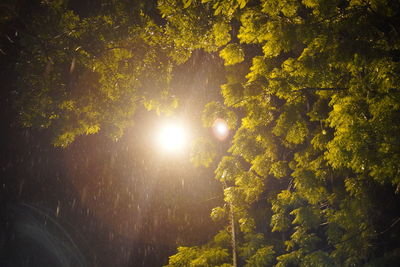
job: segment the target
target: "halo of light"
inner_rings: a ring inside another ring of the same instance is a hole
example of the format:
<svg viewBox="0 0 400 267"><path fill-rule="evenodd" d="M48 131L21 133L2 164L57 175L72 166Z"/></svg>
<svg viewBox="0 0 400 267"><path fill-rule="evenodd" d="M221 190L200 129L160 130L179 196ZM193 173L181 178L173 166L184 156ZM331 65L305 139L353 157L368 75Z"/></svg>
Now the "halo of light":
<svg viewBox="0 0 400 267"><path fill-rule="evenodd" d="M162 151L171 152L175 152L180 151L185 147L187 139L185 130L180 124L176 123L167 123L169 124L164 124L160 129L157 135L157 142Z"/></svg>
<svg viewBox="0 0 400 267"><path fill-rule="evenodd" d="M215 120L212 127L213 132L215 137L221 141L225 140L228 137L229 133L229 128L225 120L219 118Z"/></svg>

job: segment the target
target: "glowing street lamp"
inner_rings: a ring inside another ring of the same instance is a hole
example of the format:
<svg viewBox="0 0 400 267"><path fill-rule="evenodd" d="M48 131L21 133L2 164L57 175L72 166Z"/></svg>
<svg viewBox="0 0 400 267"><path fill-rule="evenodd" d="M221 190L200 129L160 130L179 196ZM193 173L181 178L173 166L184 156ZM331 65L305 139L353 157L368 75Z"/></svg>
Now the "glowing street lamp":
<svg viewBox="0 0 400 267"><path fill-rule="evenodd" d="M158 146L164 151L167 152L178 152L183 150L184 149L187 142L187 136L184 127L178 123L167 123L163 125L162 125L157 134L156 138Z"/></svg>

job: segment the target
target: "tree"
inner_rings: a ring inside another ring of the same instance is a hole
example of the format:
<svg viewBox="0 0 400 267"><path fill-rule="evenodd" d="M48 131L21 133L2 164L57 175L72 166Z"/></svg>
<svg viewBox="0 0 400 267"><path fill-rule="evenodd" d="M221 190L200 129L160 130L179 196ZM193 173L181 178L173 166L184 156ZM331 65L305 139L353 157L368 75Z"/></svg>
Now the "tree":
<svg viewBox="0 0 400 267"><path fill-rule="evenodd" d="M210 24L195 23L196 31L211 33L209 38L230 40L218 48L226 66L228 82L220 87L226 109L237 112L242 121L233 138L229 156L223 158L216 171L216 178L229 185L224 190L226 203L233 203L236 221L240 231L238 241L241 263L250 266L270 266L273 262L279 266L303 265L307 266L394 265L399 256L397 238L399 215L395 207L399 202L398 192L399 184L399 140L396 133L399 129L398 59L399 39L399 5L390 1L215 1L202 1L203 14L215 10ZM175 24L183 17L194 16L202 4L196 2L170 15L167 26L176 29ZM213 217L220 217L227 213L223 206L211 212ZM211 42L200 42L206 50L214 49ZM213 32L223 20L225 32ZM278 256L270 262L268 255L274 255ZM384 209L380 204L384 202L389 204ZM378 247L377 242L385 243L384 247ZM270 204L273 213L267 212ZM182 32L188 29L182 24ZM279 241L277 233L283 233Z"/></svg>
<svg viewBox="0 0 400 267"><path fill-rule="evenodd" d="M163 34L161 29L148 14L144 13L146 5L140 1L120 1L113 3L106 1L95 1L100 8L95 8L88 14L79 15L68 6L68 1L38 1L19 8L15 5L16 14L9 24L22 24L14 30L21 50L16 67L20 76L18 83L16 105L21 117L22 124L27 127L48 128L53 132L55 146L65 146L72 142L76 136L96 133L101 129L116 139L120 137L126 127L131 124L135 110L142 104L147 108L166 112L177 105L177 100L168 94L172 68L174 61L169 56L173 48Z"/></svg>

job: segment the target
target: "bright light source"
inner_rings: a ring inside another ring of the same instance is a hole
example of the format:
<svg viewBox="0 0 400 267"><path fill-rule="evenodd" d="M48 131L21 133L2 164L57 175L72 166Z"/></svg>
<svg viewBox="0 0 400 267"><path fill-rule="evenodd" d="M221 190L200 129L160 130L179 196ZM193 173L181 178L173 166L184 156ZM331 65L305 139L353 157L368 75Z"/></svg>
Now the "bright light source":
<svg viewBox="0 0 400 267"><path fill-rule="evenodd" d="M222 141L226 139L229 134L229 129L227 123L222 119L216 119L213 125L213 130L215 137Z"/></svg>
<svg viewBox="0 0 400 267"><path fill-rule="evenodd" d="M222 123L224 122L218 122L220 123L216 124L215 128L217 133L220 135L224 135L228 132L228 128L227 128L226 124Z"/></svg>
<svg viewBox="0 0 400 267"><path fill-rule="evenodd" d="M182 150L185 146L187 140L186 139L186 134L184 129L181 125L177 124L171 124L165 124L160 130L157 137L158 143L159 146L165 151L171 152L178 151Z"/></svg>

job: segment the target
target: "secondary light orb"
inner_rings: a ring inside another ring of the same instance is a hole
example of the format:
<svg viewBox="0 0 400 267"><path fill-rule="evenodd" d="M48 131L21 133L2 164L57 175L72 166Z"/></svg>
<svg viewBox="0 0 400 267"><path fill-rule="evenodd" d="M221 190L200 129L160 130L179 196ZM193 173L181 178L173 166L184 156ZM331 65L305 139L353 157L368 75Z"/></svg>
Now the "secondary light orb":
<svg viewBox="0 0 400 267"><path fill-rule="evenodd" d="M219 118L215 120L212 127L215 137L221 141L225 140L229 134L229 128L225 120Z"/></svg>
<svg viewBox="0 0 400 267"><path fill-rule="evenodd" d="M180 124L176 123L167 123L169 124L164 124L160 129L157 136L157 139L159 147L164 151L169 152L175 152L180 151L184 148L186 144L187 138L185 130Z"/></svg>

